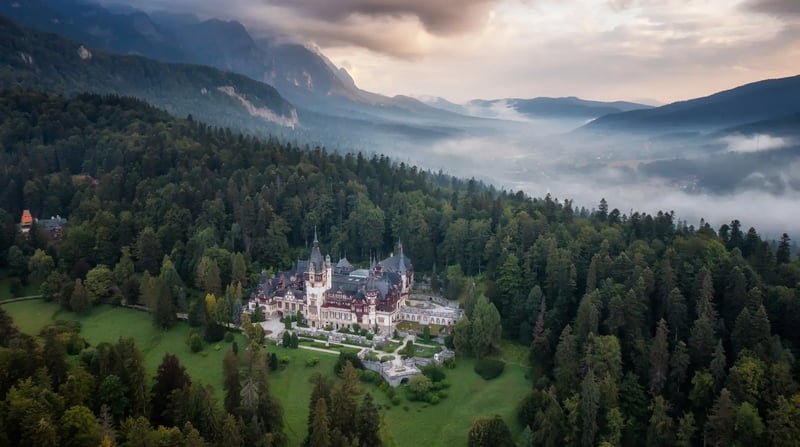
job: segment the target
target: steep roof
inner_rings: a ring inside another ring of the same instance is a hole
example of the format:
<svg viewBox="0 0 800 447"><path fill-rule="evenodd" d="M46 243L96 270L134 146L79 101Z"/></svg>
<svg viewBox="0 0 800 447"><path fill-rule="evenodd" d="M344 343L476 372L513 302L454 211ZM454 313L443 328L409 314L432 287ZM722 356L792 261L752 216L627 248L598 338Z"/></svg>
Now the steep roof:
<svg viewBox="0 0 800 447"><path fill-rule="evenodd" d="M410 259L404 255L398 254L399 255L394 255L383 260L379 263L383 268L385 270L395 272L399 272L404 271L409 268L412 264Z"/></svg>
<svg viewBox="0 0 800 447"><path fill-rule="evenodd" d="M406 256L404 254L401 240L398 244L398 255L393 255L379 262L379 264L384 268L382 270L400 273L405 273L407 269L412 266L411 260Z"/></svg>
<svg viewBox="0 0 800 447"><path fill-rule="evenodd" d="M352 269L353 265L348 261L346 257L340 259L337 263L335 267L339 269Z"/></svg>
<svg viewBox="0 0 800 447"><path fill-rule="evenodd" d="M319 246L319 242L317 237L316 230L315 231L313 245L311 253L309 260L309 263L313 265L315 272L321 272L324 267L324 259L320 251Z"/></svg>

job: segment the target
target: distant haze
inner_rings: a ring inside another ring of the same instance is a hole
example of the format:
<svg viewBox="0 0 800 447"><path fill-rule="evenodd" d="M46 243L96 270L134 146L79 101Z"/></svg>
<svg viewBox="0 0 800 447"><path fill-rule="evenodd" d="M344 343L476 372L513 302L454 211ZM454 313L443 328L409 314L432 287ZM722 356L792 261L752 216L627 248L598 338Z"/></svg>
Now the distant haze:
<svg viewBox="0 0 800 447"><path fill-rule="evenodd" d="M700 96L756 80L800 74L800 1L790 0L354 0L110 0L148 9L167 9L241 21L255 34L267 32L321 48L336 64L347 69L361 88L385 94L437 95L460 103L474 98L573 96L599 100L634 100L643 98L663 103Z"/></svg>

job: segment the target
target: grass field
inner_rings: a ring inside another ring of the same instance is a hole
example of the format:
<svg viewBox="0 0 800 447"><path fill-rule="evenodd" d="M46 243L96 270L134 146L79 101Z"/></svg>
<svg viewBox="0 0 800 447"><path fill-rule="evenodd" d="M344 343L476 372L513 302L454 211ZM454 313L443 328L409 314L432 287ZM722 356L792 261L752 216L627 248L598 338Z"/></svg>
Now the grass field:
<svg viewBox="0 0 800 447"><path fill-rule="evenodd" d="M333 377L333 368L337 359L336 355L300 349L290 349L277 346L269 346L267 351L276 353L278 357L290 357L290 362L271 375L271 390L282 403L284 410L285 429L288 436L290 446L299 446L305 437L307 432L308 406L312 389L311 378L317 372ZM319 359L319 363L312 367L306 367L306 360L312 358Z"/></svg>
<svg viewBox="0 0 800 447"><path fill-rule="evenodd" d="M451 387L447 390L448 396L437 405L407 401L404 396L403 404L392 406L384 394L374 385L362 386L374 394L378 403L383 404L383 428L382 433L387 446L392 447L431 446L461 446L467 444L467 436L470 425L476 417L498 414L506 421L515 439L522 432L516 421L516 407L530 387L529 381L525 377L525 369L514 365L507 365L502 375L492 381L485 381L473 371L474 359L457 359L457 368L444 370ZM404 395L403 390L398 389L399 395Z"/></svg>
<svg viewBox="0 0 800 447"><path fill-rule="evenodd" d="M402 389L397 390L403 401L400 405L392 406L385 394L375 385L361 383L362 391L371 393L383 410L382 434L387 446L396 447L466 445L468 431L472 420L479 416L501 415L507 422L514 436L518 436L521 430L516 424L516 406L530 387L529 382L525 377L525 369L515 365L507 365L501 377L486 382L473 372L474 359L459 359L455 369L445 371L451 386L447 391L449 396L436 405L408 401ZM292 446L299 445L305 437L311 388L311 376L317 372L333 377L332 369L337 356L300 349L288 349L281 347L269 347L268 351L291 358L290 362L271 376L272 391L284 405L286 431ZM321 361L314 367L305 367L308 358L316 358Z"/></svg>
<svg viewBox="0 0 800 447"><path fill-rule="evenodd" d="M396 390L403 399L401 405L393 406L385 394L375 385L362 383L362 390L371 392L383 409L382 435L388 446L401 447L453 445L465 445L470 424L475 417L499 414L506 420L514 436L518 436L521 430L516 423L516 406L530 387L523 367L509 363L500 377L486 382L473 372L474 363L473 359L457 359L457 368L444 370L451 387L447 390L448 396L437 405L408 401L402 389ZM222 359L230 344L222 342L219 352L207 345L204 351L206 355L191 353L185 341L188 330L186 323L180 323L169 331L163 332L153 328L149 314L128 309L103 306L94 309L90 315L80 316L59 310L57 305L39 300L33 300L2 305L22 331L35 335L46 324L59 319L79 320L82 324L81 334L93 345L103 341L115 342L120 336L133 336L139 348L144 354L148 374L153 375L165 352L175 353L193 378L211 384L217 391L221 406L222 392ZM337 355L298 349L269 346L266 351L276 353L279 358L289 357L289 362L271 375L271 390L283 405L286 432L292 446L300 445L305 436L311 388L310 379L316 371L332 377ZM241 349L245 348L247 341L237 333L236 338ZM307 367L306 360L314 358L320 360L314 367Z"/></svg>
<svg viewBox="0 0 800 447"><path fill-rule="evenodd" d="M121 337L132 336L144 357L146 371L152 378L165 353L171 353L178 356L182 364L193 378L211 384L222 398L222 361L225 351L231 348L229 343L219 342L220 350L215 350L213 345L206 344L202 353L192 353L185 341L190 327L184 322L180 322L168 331L160 331L153 327L150 314L121 307L101 306L94 308L90 314L83 316L59 310L58 305L37 300L7 303L3 307L13 319L16 326L25 333L38 334L42 327L57 320L76 320L82 323L81 334L90 344L95 345L101 342L115 342ZM247 340L240 334L236 334L235 339L242 350L247 346Z"/></svg>

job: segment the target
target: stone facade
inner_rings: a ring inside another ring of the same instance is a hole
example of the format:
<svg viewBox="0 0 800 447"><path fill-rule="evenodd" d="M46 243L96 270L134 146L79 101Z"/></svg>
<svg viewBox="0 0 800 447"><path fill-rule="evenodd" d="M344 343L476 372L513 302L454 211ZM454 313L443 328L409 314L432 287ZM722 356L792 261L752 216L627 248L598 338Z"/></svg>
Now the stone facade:
<svg viewBox="0 0 800 447"><path fill-rule="evenodd" d="M404 255L402 243L398 243L398 252L381 261L373 260L369 269L356 269L344 258L335 265L331 262L330 256L322 257L316 234L309 259L297 262L293 270L268 277L264 273L246 311L251 312L259 305L267 318L300 313L309 327L337 329L357 324L363 328L376 329L378 333L391 334L397 323L404 320L438 324L453 325L457 319L436 315L429 318L421 318L418 310L407 306L406 302L414 285L414 270L410 259Z"/></svg>

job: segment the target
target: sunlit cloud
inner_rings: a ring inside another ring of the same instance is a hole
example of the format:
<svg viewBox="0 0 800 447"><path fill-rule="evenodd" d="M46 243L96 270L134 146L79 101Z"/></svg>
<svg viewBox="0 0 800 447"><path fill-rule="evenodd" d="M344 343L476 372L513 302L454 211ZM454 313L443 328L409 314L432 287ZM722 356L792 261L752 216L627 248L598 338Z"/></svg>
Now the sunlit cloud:
<svg viewBox="0 0 800 447"><path fill-rule="evenodd" d="M201 16L240 20L254 33L276 35L318 47L336 64L346 67L360 87L386 94L437 95L461 102L476 98L555 96L581 96L589 99L610 100L645 98L664 103L703 95L766 78L782 77L800 73L800 2L789 0L448 0L230 0L225 2L188 0L128 0L131 5L153 9L169 9L193 12Z"/></svg>

